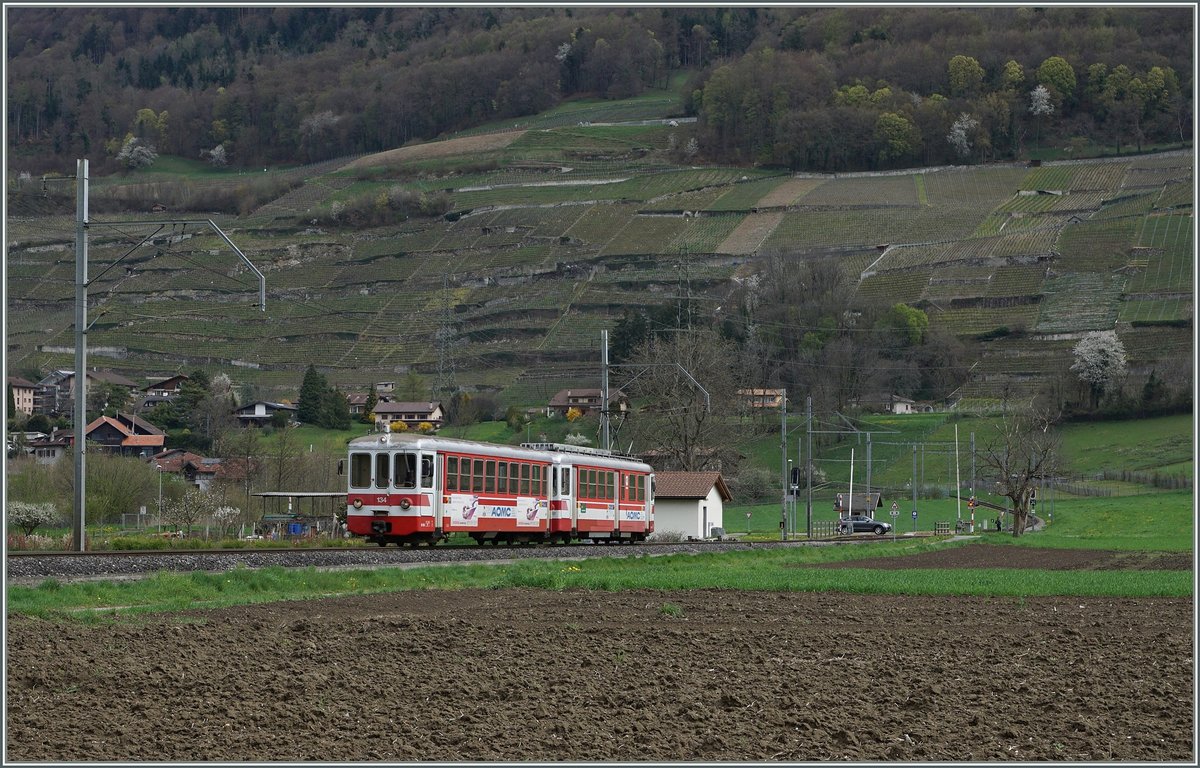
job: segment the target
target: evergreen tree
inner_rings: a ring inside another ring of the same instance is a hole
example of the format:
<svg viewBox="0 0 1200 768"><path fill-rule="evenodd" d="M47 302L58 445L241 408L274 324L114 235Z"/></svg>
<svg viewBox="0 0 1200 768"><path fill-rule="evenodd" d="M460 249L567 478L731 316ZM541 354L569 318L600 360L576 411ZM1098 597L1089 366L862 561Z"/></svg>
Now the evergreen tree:
<svg viewBox="0 0 1200 768"><path fill-rule="evenodd" d="M369 424L373 422L373 413L378 403L378 396L373 386L369 391L365 402L363 416L362 414L361 422Z"/></svg>
<svg viewBox="0 0 1200 768"><path fill-rule="evenodd" d="M297 421L306 424L320 424L326 392L329 387L324 377L311 364L306 370L300 390L297 414Z"/></svg>
<svg viewBox="0 0 1200 768"><path fill-rule="evenodd" d="M348 398L335 387L328 387L322 399L322 407L318 424L324 428L341 430L350 429L351 422Z"/></svg>

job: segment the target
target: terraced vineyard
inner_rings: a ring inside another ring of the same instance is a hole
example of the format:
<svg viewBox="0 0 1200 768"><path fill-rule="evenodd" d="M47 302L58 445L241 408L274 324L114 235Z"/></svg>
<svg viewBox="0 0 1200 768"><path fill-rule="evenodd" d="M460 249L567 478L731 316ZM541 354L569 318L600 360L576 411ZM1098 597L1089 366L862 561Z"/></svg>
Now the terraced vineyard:
<svg viewBox="0 0 1200 768"><path fill-rule="evenodd" d="M717 308L767 250L798 259L835 258L857 281L857 300L881 306L902 301L927 310L931 323L971 343L980 361L961 396L981 400L1029 390L1068 361L1073 341L1088 330L1117 328L1143 369L1166 357L1190 359L1194 244L1192 152L1104 161L921 170L889 174L792 175L780 170L680 165L676 151L685 129L668 123L676 102L639 98L624 104L578 102L531 120L439 142L285 172L293 190L243 216L220 218L222 228L267 276L268 310L256 310L257 283L222 240L210 233L162 226L147 246L132 247L159 225L114 231L103 223L129 216L95 216L91 244L92 362L142 379L203 366L277 397L294 397L305 366L316 361L334 384L351 389L414 371L431 380L444 353L460 384L494 391L505 404L538 405L563 386L596 385L600 331L613 328L625 310L666 303L683 290ZM71 367L74 256L71 202L18 197L8 209L9 370ZM451 209L442 217L398 216L389 226L332 228L316 225L336 201L348 204L399 186L415 194L445 195ZM1001 328L1025 333L980 343ZM598 125L624 119L658 121L647 125ZM237 174L214 178L204 184L237 184Z"/></svg>

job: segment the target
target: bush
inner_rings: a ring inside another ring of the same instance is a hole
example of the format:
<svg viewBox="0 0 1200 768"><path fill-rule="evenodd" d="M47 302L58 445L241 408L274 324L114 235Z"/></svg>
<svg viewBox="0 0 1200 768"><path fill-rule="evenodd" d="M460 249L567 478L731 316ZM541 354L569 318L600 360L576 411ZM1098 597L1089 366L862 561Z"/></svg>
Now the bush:
<svg viewBox="0 0 1200 768"><path fill-rule="evenodd" d="M59 514L56 506L52 503L38 504L16 501L10 501L6 507L6 515L9 524L18 527L26 536L30 536L39 527L53 525L59 521Z"/></svg>

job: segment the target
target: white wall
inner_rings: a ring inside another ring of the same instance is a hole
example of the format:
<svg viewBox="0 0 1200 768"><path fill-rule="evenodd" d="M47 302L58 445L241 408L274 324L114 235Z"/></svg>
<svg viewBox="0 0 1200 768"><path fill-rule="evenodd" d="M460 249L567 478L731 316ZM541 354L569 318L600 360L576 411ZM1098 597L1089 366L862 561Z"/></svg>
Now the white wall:
<svg viewBox="0 0 1200 768"><path fill-rule="evenodd" d="M715 486L705 499L655 499L655 531L678 531L688 537L703 538L709 536L712 528L723 527L723 504L719 493ZM707 517L703 510L707 507Z"/></svg>

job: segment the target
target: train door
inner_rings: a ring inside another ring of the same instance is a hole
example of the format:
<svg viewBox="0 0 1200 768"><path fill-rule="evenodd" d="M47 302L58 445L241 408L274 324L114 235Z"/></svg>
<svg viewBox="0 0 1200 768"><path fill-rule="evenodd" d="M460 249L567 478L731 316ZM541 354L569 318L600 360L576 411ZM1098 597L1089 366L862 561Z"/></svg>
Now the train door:
<svg viewBox="0 0 1200 768"><path fill-rule="evenodd" d="M550 538L554 541L570 542L577 530L577 515L572 481L573 469L569 464L556 464L550 467L551 476L550 501Z"/></svg>

